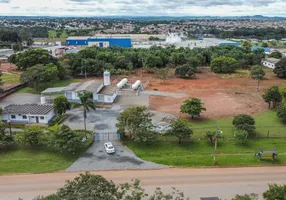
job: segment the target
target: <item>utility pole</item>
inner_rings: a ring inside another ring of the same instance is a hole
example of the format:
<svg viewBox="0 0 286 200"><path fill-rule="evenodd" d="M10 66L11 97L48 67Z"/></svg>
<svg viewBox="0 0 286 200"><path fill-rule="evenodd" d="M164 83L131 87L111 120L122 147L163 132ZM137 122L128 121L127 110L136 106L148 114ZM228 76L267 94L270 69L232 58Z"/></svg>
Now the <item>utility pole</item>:
<svg viewBox="0 0 286 200"><path fill-rule="evenodd" d="M217 140L219 132L218 127L218 123L216 126L215 142L214 151L213 163L215 166L216 162L216 158L217 144Z"/></svg>

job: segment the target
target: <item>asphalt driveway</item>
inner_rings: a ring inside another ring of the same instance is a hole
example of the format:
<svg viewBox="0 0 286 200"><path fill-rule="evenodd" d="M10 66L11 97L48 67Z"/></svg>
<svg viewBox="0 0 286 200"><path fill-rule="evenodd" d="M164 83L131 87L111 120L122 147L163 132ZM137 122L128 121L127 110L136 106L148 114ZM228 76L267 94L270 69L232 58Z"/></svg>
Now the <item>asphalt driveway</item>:
<svg viewBox="0 0 286 200"><path fill-rule="evenodd" d="M133 169L137 170L144 169L158 169L167 168L167 166L156 164L151 162L145 161L139 158L130 150L126 147L119 141L112 141L116 151L114 154L107 154L104 148L104 142L102 141L100 142L94 142L90 148L77 160L68 168L66 170L67 172L80 171L106 170L122 170Z"/></svg>
<svg viewBox="0 0 286 200"><path fill-rule="evenodd" d="M40 95L31 94L27 93L13 93L1 99L0 100L0 106L3 108L8 105L13 104L27 104L27 103L31 104L36 103L40 103Z"/></svg>

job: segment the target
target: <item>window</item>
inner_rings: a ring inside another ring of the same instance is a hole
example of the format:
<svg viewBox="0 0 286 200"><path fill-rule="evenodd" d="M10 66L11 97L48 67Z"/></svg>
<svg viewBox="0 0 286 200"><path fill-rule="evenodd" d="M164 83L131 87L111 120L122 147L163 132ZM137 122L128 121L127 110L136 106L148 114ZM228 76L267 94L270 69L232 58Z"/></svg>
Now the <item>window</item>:
<svg viewBox="0 0 286 200"><path fill-rule="evenodd" d="M16 119L16 116L15 115L11 115L12 120L13 119Z"/></svg>
<svg viewBox="0 0 286 200"><path fill-rule="evenodd" d="M44 117L40 117L41 121L42 120L46 119Z"/></svg>
<svg viewBox="0 0 286 200"><path fill-rule="evenodd" d="M72 99L72 92L67 92L65 93L66 95L67 100L68 99Z"/></svg>
<svg viewBox="0 0 286 200"><path fill-rule="evenodd" d="M22 116L23 119L27 119L27 116L25 115Z"/></svg>

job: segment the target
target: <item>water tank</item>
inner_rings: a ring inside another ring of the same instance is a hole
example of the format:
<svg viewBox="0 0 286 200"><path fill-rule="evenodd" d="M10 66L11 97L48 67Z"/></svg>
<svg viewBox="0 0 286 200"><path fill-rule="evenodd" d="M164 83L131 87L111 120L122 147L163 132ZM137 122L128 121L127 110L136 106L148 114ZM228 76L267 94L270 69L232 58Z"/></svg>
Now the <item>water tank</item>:
<svg viewBox="0 0 286 200"><path fill-rule="evenodd" d="M103 75L104 77L104 86L109 86L111 84L110 81L110 72L109 71L105 71Z"/></svg>
<svg viewBox="0 0 286 200"><path fill-rule="evenodd" d="M40 100L41 100L41 104L45 104L46 103L45 98L46 97L41 97Z"/></svg>
<svg viewBox="0 0 286 200"><path fill-rule="evenodd" d="M117 88L120 89L128 82L127 78L122 79L117 85Z"/></svg>
<svg viewBox="0 0 286 200"><path fill-rule="evenodd" d="M132 89L134 90L138 89L139 85L140 87L141 82L142 81L138 80L132 85Z"/></svg>

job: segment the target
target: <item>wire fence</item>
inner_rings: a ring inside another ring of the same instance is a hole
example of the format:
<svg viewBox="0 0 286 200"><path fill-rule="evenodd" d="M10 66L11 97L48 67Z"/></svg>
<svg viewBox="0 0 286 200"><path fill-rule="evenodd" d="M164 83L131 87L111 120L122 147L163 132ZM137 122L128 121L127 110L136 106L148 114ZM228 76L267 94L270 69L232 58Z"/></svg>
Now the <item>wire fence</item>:
<svg viewBox="0 0 286 200"><path fill-rule="evenodd" d="M286 139L286 126L256 126L255 132L251 135L250 134L250 138L277 138ZM193 132L192 139L198 139L196 140L204 139L205 133L208 131L216 131L216 126L208 126L204 127L194 127L192 128ZM222 131L222 135L225 139L229 138L230 139L234 138L234 133L237 129L233 126L219 126L219 130ZM176 137L168 136L162 136L158 139L168 141L173 141L178 139Z"/></svg>

